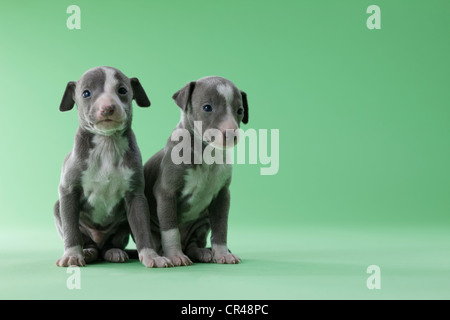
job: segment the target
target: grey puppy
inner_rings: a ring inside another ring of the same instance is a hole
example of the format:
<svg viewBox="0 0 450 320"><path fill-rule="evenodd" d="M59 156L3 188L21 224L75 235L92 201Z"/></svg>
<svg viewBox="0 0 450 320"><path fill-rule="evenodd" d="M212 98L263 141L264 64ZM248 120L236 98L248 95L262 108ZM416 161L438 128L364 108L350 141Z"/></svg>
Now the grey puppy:
<svg viewBox="0 0 450 320"><path fill-rule="evenodd" d="M113 262L124 262L128 260L128 255L124 250L131 232L135 241L140 260L147 267L166 267L172 265L168 259L158 255L151 244L149 208L144 193L144 180L141 156L131 125L132 117L132 99L141 107L150 107L150 102L138 79L127 77L117 69L109 67L97 67L86 71L78 81L70 81L67 85L60 106L60 111L70 111L76 103L78 109L79 125L74 142L74 147L64 160L59 187L59 198L54 207L54 214L57 228L64 242L64 255L55 263L59 266L83 266L101 257L105 260Z"/></svg>
<svg viewBox="0 0 450 320"><path fill-rule="evenodd" d="M207 164L201 155L208 148L218 152L234 147L238 140L237 130L241 122L248 123L248 106L246 93L240 90L229 80L219 77L206 77L187 84L172 96L176 103L181 108L182 116L172 135L178 131L187 132L189 149L181 151L183 158L188 161L179 162L172 159L178 152L178 142L169 138L165 147L148 160L144 167L146 185L145 194L149 202L151 217L152 234L155 248L169 258L175 266L188 265L194 262L213 262L231 264L239 263L240 259L229 251L227 245L227 228L230 199L231 165L224 160L222 164L215 162ZM209 231L211 231L211 248L205 248ZM199 122L206 133L199 132ZM226 152L223 156L225 160Z"/></svg>

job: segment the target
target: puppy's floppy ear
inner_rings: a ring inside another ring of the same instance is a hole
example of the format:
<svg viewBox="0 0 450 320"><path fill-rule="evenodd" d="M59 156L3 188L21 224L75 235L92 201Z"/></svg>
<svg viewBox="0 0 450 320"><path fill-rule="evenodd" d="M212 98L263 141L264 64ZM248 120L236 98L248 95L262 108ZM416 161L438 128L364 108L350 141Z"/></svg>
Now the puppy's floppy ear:
<svg viewBox="0 0 450 320"><path fill-rule="evenodd" d="M192 81L187 84L181 89L175 93L172 97L178 106L184 111L185 111L191 99L192 94L195 88L196 81Z"/></svg>
<svg viewBox="0 0 450 320"><path fill-rule="evenodd" d="M137 78L130 78L130 82L133 92L133 98L136 102L137 105L141 107L149 107L151 104L142 86Z"/></svg>
<svg viewBox="0 0 450 320"><path fill-rule="evenodd" d="M240 90L242 99L244 111L244 116L242 120L243 123L246 124L248 123L249 117L249 110L248 106L247 95L244 91L241 91Z"/></svg>
<svg viewBox="0 0 450 320"><path fill-rule="evenodd" d="M63 111L67 111L71 110L74 106L75 101L74 100L74 94L76 85L76 81L71 81L69 82L68 82L64 93L60 104L59 110L63 112Z"/></svg>

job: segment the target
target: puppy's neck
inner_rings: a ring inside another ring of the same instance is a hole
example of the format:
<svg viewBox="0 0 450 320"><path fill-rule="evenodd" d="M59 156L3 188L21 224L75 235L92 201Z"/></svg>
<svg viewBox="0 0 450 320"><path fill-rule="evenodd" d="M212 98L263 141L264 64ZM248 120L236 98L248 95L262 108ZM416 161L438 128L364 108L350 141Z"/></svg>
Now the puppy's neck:
<svg viewBox="0 0 450 320"><path fill-rule="evenodd" d="M105 132L93 131L90 127L86 127L80 126L77 130L84 135L91 137L102 137L106 139L114 140L123 137L129 136L131 132L131 130L128 126L122 129L113 131L106 133Z"/></svg>
<svg viewBox="0 0 450 320"><path fill-rule="evenodd" d="M95 135L92 140L94 148L91 151L91 156L93 160L97 162L102 164L108 161L110 165L117 165L121 162L126 151L128 150L129 146L127 137L122 135L120 136L116 135L106 136L99 135Z"/></svg>
<svg viewBox="0 0 450 320"><path fill-rule="evenodd" d="M75 139L75 149L87 149L91 158L95 158L98 162L102 162L107 155L109 160L115 163L121 159L129 147L129 137L131 133L131 129L127 129L115 132L114 134L106 135L95 134L79 126L78 133L79 139Z"/></svg>
<svg viewBox="0 0 450 320"><path fill-rule="evenodd" d="M180 121L176 127L176 129L181 129L186 130L189 132L191 140L191 150L193 150L194 144L194 140L199 146L201 143L202 149L202 153L207 145L208 145L206 141L203 140L202 133L197 132L194 127L194 122L187 118L185 114L183 112Z"/></svg>

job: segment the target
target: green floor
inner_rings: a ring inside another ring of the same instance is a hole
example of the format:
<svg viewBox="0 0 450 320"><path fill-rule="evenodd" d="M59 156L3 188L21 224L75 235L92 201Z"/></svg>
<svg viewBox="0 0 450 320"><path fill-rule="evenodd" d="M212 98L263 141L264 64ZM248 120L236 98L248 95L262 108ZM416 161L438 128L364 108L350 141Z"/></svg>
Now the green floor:
<svg viewBox="0 0 450 320"><path fill-rule="evenodd" d="M166 269L146 269L136 260L123 264L101 263L82 268L80 277L81 289L68 290L66 283L70 275L65 268L58 268L53 264L60 256L62 244L54 229L27 229L0 228L0 239L2 256L0 260L0 299L7 299L450 299L450 234L446 229L438 227L338 227L306 226L295 228L267 228L250 230L241 226L230 229L230 248L242 258L242 264L236 265L197 264L192 266ZM381 289L368 290L366 283L369 274L365 272L369 265L379 265L381 272Z"/></svg>

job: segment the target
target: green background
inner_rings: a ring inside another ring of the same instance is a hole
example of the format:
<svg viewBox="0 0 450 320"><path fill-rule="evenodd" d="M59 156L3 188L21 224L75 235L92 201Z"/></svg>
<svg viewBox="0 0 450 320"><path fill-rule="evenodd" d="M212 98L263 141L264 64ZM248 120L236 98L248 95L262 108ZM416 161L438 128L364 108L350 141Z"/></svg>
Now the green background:
<svg viewBox="0 0 450 320"><path fill-rule="evenodd" d="M320 1L68 1L0 1L0 299L106 299L429 299L450 299L450 148L450 89L450 3L446 1L366 1L362 0ZM196 264L190 267L149 270L136 261L120 264L99 263L82 269L82 290L66 289L67 271L54 265L64 249L54 225L52 208L56 198L62 161L71 148L77 125L76 111L62 113L57 110L67 81L79 79L84 70L101 65L115 66L130 77L139 77L153 105L148 110L134 106L133 126L144 161L164 146L181 113L170 97L187 82L211 74L230 79L249 96L250 121L243 129L280 129L279 173L272 176L260 176L260 165L234 165L228 246L243 260L241 265ZM81 30L68 30L66 8L73 3L81 7ZM381 7L381 30L368 30L366 8L374 3ZM381 268L381 290L368 290L366 267L374 264Z"/></svg>

